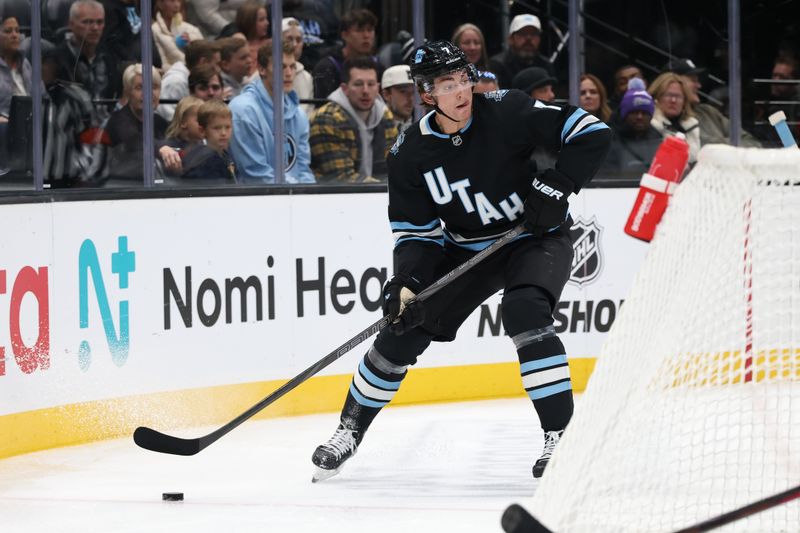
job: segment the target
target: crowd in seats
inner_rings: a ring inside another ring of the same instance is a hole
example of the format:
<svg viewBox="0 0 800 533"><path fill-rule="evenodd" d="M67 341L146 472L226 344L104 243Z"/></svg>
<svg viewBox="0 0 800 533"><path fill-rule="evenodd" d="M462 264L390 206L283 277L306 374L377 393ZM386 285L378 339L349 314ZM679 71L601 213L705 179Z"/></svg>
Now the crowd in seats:
<svg viewBox="0 0 800 533"><path fill-rule="evenodd" d="M282 51L285 183L294 184L347 184L385 181L387 150L423 109L414 106L416 88L410 75L414 38L405 30L379 48L376 41L379 19L368 9L351 9L339 21L327 3L285 0L283 21L271 21L267 0L153 0L151 26L153 37L153 134L157 175L178 184L275 184L273 133L272 38L280 34ZM45 129L45 177L51 186L102 186L121 180L131 185L142 181L143 101L140 39L143 21L137 0L54 0L46 5L42 46L42 78L50 122ZM580 76L579 106L609 124L615 132L612 149L599 175L639 180L664 136L682 134L690 145L690 161L695 161L701 145L728 142L731 125L723 110L702 94L707 72L688 59L672 58L649 82L637 62L621 64L608 84L588 71ZM542 53L543 24L535 13L515 15L508 26L506 50L491 56L481 25L465 22L453 28L451 38L478 71L477 93L517 88L543 104L563 103L555 98L564 85L550 59ZM19 109L30 109L31 66L20 30L21 15L7 9L0 15L0 158L8 147L8 122L13 97ZM800 119L800 106L784 102L799 99L800 85L774 84L769 89L774 104L762 109L762 122L771 111L784 110L791 124ZM774 63L773 80L797 79L797 61L792 51L783 51ZM768 127L741 132L743 146L774 145L774 132ZM557 155L537 148L531 156L536 168L551 167Z"/></svg>

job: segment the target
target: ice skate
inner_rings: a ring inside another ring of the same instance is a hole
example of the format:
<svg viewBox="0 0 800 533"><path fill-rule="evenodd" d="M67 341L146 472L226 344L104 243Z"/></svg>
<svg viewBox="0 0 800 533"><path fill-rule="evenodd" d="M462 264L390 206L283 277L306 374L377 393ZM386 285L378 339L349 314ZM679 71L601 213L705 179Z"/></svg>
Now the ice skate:
<svg viewBox="0 0 800 533"><path fill-rule="evenodd" d="M316 468L312 478L312 483L325 480L339 473L345 462L356 453L359 444L363 435L359 431L347 429L340 424L332 437L325 443L317 447L312 457L312 461Z"/></svg>
<svg viewBox="0 0 800 533"><path fill-rule="evenodd" d="M563 434L563 430L559 431L551 431L545 432L544 439L544 449L541 457L537 460L532 469L533 478L541 478L546 467L553 453L556 446L560 440Z"/></svg>

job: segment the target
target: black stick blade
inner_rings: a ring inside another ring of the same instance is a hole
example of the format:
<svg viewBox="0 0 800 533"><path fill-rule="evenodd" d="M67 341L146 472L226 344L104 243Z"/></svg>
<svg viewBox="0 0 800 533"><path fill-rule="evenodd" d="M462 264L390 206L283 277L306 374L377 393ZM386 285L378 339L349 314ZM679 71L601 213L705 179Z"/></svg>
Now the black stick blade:
<svg viewBox="0 0 800 533"><path fill-rule="evenodd" d="M521 506L517 504L512 504L506 509L501 518L501 524L505 533L553 533L531 515Z"/></svg>
<svg viewBox="0 0 800 533"><path fill-rule="evenodd" d="M200 439L185 439L167 435L152 429L145 427L138 427L135 431L133 437L135 442L139 447L156 452L175 455L189 456L197 454L201 450L200 443Z"/></svg>

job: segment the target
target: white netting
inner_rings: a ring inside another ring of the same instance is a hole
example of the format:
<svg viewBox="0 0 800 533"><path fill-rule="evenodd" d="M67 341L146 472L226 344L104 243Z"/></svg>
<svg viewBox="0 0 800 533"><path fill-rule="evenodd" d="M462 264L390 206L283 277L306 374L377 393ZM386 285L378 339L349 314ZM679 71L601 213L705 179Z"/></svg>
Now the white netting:
<svg viewBox="0 0 800 533"><path fill-rule="evenodd" d="M556 533L675 531L800 484L800 251L800 150L743 149L711 145L702 151L698 164L673 197L639 274L604 347L586 391L531 504L531 512ZM800 505L795 501L729 526L720 531L800 532Z"/></svg>

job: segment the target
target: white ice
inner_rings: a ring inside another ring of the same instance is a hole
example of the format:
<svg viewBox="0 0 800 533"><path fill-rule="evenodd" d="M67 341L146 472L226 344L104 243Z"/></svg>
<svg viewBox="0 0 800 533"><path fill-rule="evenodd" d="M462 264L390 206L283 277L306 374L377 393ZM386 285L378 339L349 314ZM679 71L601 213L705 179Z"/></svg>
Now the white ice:
<svg viewBox="0 0 800 533"><path fill-rule="evenodd" d="M527 504L536 487L530 468L542 449L542 437L535 411L527 398L387 408L376 419L359 450L337 477L313 485L310 457L315 447L331 435L338 421L338 413L248 422L194 457L167 456L139 449L130 438L46 451L0 460L0 531L7 533L70 532L160 532L181 533L298 532L351 533L500 532L501 512L512 502ZM184 502L161 502L162 492L184 492ZM212 428L203 428L178 433L182 436L199 436Z"/></svg>

